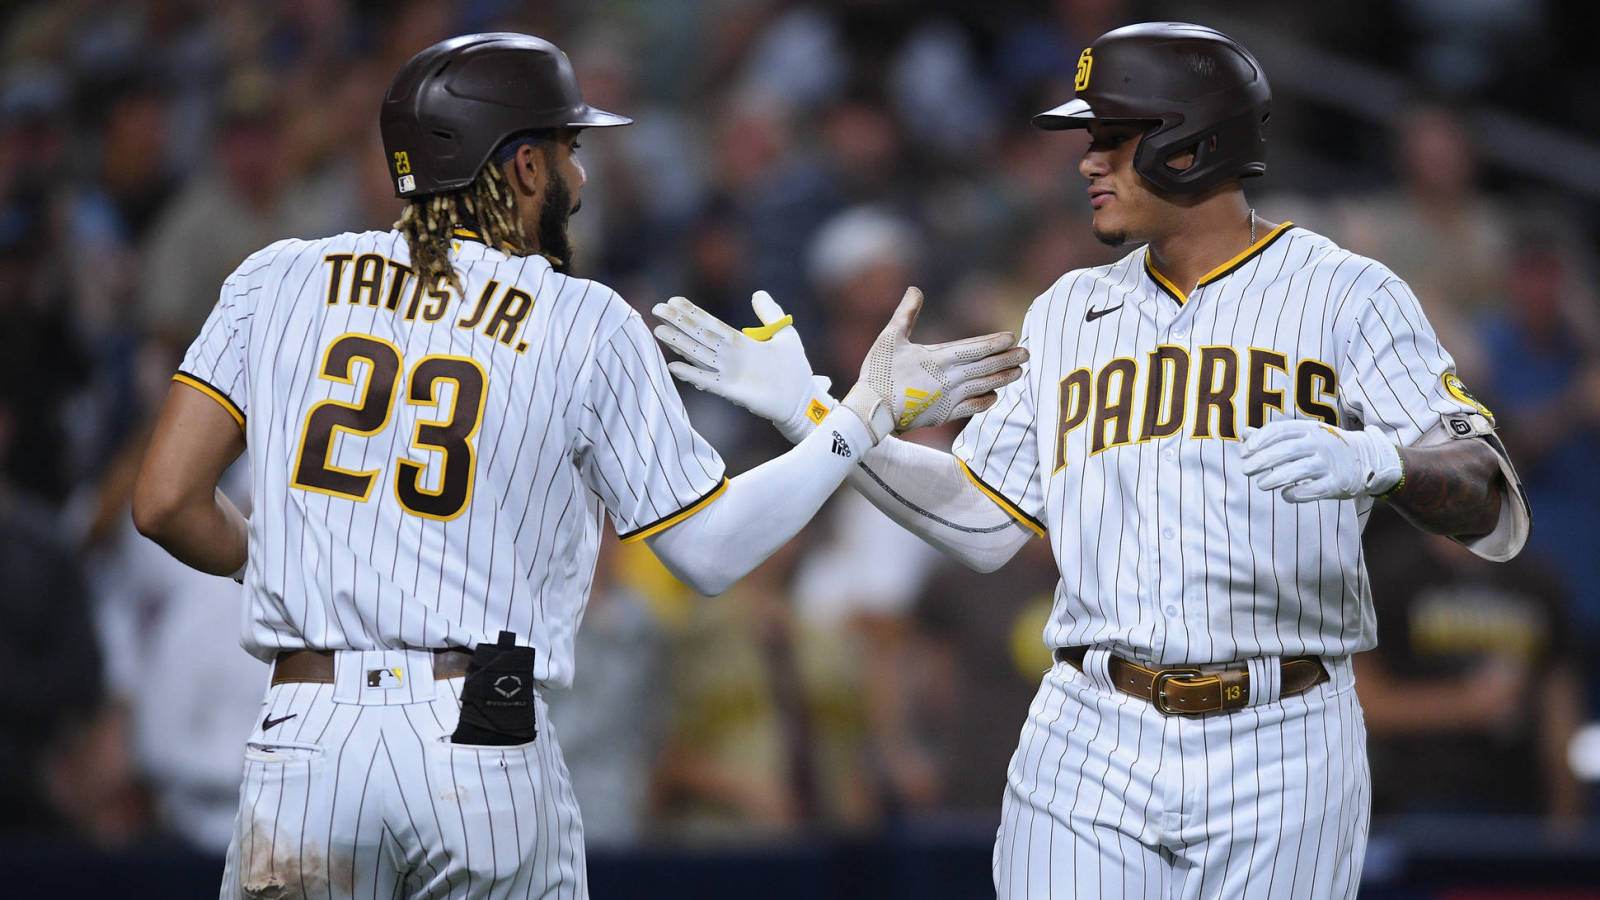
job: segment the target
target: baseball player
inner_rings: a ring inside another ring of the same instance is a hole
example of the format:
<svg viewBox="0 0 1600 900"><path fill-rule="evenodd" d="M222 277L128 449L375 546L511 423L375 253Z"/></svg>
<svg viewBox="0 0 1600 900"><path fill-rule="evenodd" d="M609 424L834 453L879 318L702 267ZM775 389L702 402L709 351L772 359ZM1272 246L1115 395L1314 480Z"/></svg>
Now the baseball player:
<svg viewBox="0 0 1600 900"><path fill-rule="evenodd" d="M587 896L581 823L541 690L571 683L574 635L585 607L605 514L624 540L644 540L674 573L706 594L721 591L797 532L867 450L891 433L972 414L1018 377L1025 354L1006 333L926 348L906 340L921 299L911 290L865 361L862 379L837 409L814 411L815 432L792 451L730 481L719 456L690 426L660 353L639 316L609 287L570 276L566 223L584 183L578 131L631 121L584 104L567 57L546 41L512 33L452 38L418 53L398 72L382 104L381 125L391 178L406 206L395 230L278 242L250 256L223 284L219 301L174 379L134 492L138 528L194 568L241 578L248 593L242 645L274 666L258 726L249 739L240 805L221 896L428 897ZM247 523L215 488L217 475L248 449L255 510Z"/></svg>
<svg viewBox="0 0 1600 900"><path fill-rule="evenodd" d="M1080 56L1073 100L1034 118L1041 129L1088 128L1091 142L1078 168L1087 181L1095 236L1106 244L1144 243L1115 264L1068 272L1030 306L1019 343L1032 353L1025 375L965 427L951 454L890 439L869 452L847 479L903 525L977 570L998 568L1031 536L1049 539L1061 573L1044 639L1054 654L1009 767L992 873L1000 897L1354 897L1363 860L1370 794L1362 714L1353 689L1350 655L1375 646L1374 617L1360 537L1373 503L1384 497L1420 528L1452 536L1489 560L1514 557L1528 534L1529 510L1488 411L1462 387L1410 289L1390 271L1300 227L1263 221L1247 203L1239 179L1261 174L1270 92L1260 65L1242 45L1207 27L1152 22L1107 32ZM796 341L749 342L678 297L658 309L657 335L689 359L669 366L677 376L777 421L796 440L808 430L787 404L811 378Z"/></svg>

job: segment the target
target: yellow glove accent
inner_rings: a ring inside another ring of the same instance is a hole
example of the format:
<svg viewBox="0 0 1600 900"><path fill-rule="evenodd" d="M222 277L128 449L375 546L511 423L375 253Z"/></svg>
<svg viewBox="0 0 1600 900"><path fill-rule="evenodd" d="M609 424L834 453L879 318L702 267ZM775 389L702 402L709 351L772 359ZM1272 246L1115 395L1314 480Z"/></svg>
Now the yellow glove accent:
<svg viewBox="0 0 1600 900"><path fill-rule="evenodd" d="M806 414L807 418L814 424L820 424L830 411L828 407L822 404L819 400L813 399L809 405Z"/></svg>
<svg viewBox="0 0 1600 900"><path fill-rule="evenodd" d="M924 410L935 404L942 395L942 391L929 392L907 387L905 391L907 402L906 407L897 424L902 429L908 428L912 420Z"/></svg>
<svg viewBox="0 0 1600 900"><path fill-rule="evenodd" d="M757 327L747 327L742 329L743 334L757 341L764 342L769 340L781 330L791 325L793 320L792 315L786 315L776 321Z"/></svg>

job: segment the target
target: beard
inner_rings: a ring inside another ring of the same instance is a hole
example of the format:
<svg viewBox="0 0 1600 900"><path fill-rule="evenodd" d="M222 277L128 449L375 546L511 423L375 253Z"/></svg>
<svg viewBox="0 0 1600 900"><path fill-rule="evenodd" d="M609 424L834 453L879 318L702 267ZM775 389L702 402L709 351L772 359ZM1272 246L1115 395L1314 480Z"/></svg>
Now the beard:
<svg viewBox="0 0 1600 900"><path fill-rule="evenodd" d="M574 262L574 253L568 229L570 215L578 210L571 203L571 194L563 180L557 176L550 180L537 223L537 244L540 254L546 257L551 263L553 270L560 274L569 274Z"/></svg>
<svg viewBox="0 0 1600 900"><path fill-rule="evenodd" d="M1127 240L1128 236L1126 231L1110 231L1092 227L1092 232L1095 238L1105 245L1113 248L1122 246Z"/></svg>

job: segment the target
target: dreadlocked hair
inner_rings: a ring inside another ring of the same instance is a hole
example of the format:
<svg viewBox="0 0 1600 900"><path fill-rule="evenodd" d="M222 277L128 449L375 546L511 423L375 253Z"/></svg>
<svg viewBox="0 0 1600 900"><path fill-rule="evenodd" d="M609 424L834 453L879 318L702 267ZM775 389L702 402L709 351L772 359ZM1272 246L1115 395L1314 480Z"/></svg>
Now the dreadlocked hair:
<svg viewBox="0 0 1600 900"><path fill-rule="evenodd" d="M485 164L471 183L460 189L409 200L394 227L406 238L413 267L423 285L435 284L441 276L461 293L464 289L450 261L449 252L456 228L474 230L489 247L514 249L519 254L527 244L521 219L517 213L514 194L500 165L492 159Z"/></svg>

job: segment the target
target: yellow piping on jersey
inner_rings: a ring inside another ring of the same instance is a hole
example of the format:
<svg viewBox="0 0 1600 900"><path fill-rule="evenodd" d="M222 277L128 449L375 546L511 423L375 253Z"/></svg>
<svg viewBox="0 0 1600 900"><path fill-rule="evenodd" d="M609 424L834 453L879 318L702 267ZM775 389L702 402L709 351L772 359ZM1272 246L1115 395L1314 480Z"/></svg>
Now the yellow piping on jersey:
<svg viewBox="0 0 1600 900"><path fill-rule="evenodd" d="M1265 248L1287 229L1293 226L1292 221L1285 221L1255 243L1227 262L1202 276L1197 283L1197 287L1203 286L1228 274L1251 257Z"/></svg>
<svg viewBox="0 0 1600 900"><path fill-rule="evenodd" d="M1233 258L1208 272L1197 281L1196 289L1225 276L1268 246L1287 229L1293 226L1292 221L1285 221ZM1147 250L1145 261L1145 269L1161 287L1174 297L1180 305L1187 301L1187 293L1181 290L1172 282L1155 269Z"/></svg>
<svg viewBox="0 0 1600 900"><path fill-rule="evenodd" d="M486 243L483 237L473 230L460 227L456 227L451 231L454 237L466 239L482 243ZM503 242L500 249L509 255L520 255L512 244ZM545 258L554 264L554 258L547 256Z"/></svg>
<svg viewBox="0 0 1600 900"><path fill-rule="evenodd" d="M1187 298L1186 294L1158 271L1154 267L1147 252L1145 260L1145 267L1147 272L1159 286L1170 295L1181 305L1185 303Z"/></svg>
<svg viewBox="0 0 1600 900"><path fill-rule="evenodd" d="M976 487L1020 523L1032 531L1039 537L1045 537L1045 530L1039 523L997 492L989 487L971 471L965 462L957 458L957 462L962 471L972 483Z"/></svg>
<svg viewBox="0 0 1600 900"><path fill-rule="evenodd" d="M222 406L236 422L242 433L245 429L245 416L235 403L219 390L200 379L182 372L172 375L172 380L192 388L210 397Z"/></svg>
<svg viewBox="0 0 1600 900"><path fill-rule="evenodd" d="M718 486L699 500L675 514L620 537L621 543L631 543L651 536L675 525L702 510L719 497L727 489L729 482L725 477Z"/></svg>

